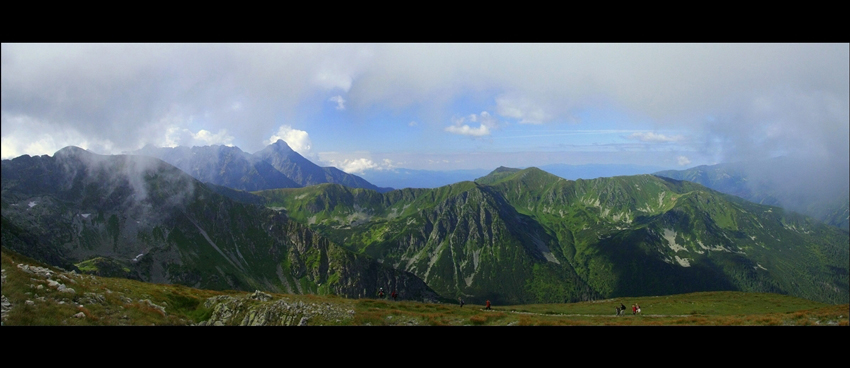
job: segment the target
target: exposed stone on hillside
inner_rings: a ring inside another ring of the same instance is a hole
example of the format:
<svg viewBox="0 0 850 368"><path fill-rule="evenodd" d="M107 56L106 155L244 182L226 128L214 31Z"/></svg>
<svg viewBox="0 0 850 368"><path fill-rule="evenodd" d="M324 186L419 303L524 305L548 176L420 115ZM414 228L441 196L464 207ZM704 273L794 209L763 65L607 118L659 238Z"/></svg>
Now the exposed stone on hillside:
<svg viewBox="0 0 850 368"><path fill-rule="evenodd" d="M202 326L219 326L228 325L251 326L301 326L310 325L311 321L321 319L323 325L339 323L354 317L354 310L346 311L338 306L327 303L306 303L302 301L285 298L274 300L271 295L259 292L261 299L256 298L258 291L249 296L240 298L229 296L218 296L210 298L205 302L204 307L212 310L212 314L208 320L198 323Z"/></svg>
<svg viewBox="0 0 850 368"><path fill-rule="evenodd" d="M272 295L259 291L260 290L255 290L255 292L251 295L251 299L256 300L263 301L267 301L272 299Z"/></svg>
<svg viewBox="0 0 850 368"><path fill-rule="evenodd" d="M154 303L148 299L142 299L144 300L140 300L140 303L148 306L157 310L164 315L166 315L165 308L165 307L158 305Z"/></svg>

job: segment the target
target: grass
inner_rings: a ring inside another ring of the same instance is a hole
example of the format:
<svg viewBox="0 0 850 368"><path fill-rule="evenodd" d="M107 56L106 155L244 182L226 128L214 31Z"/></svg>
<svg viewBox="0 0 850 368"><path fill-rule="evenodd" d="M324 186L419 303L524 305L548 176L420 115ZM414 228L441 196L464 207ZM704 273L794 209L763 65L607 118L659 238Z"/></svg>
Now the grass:
<svg viewBox="0 0 850 368"><path fill-rule="evenodd" d="M704 292L678 295L632 298L618 298L588 302L500 306L495 304L492 310L485 310L483 305L464 305L369 299L348 299L333 295L295 295L273 294L270 302L249 301L248 305L260 305L283 299L316 305L331 306L340 310L353 311L350 318L339 320L312 318L310 324L319 325L392 326L791 326L822 326L827 325L848 326L850 311L848 305L831 305L778 294L730 292ZM12 306L3 320L4 325L72 325L190 325L209 320L214 308L205 306L206 299L220 295L247 297L251 292L202 290L176 285L145 283L127 279L63 273L54 268L52 279L74 289L74 293L63 292L49 285L46 278L22 271L17 264L45 267L37 262L3 248L1 263L4 277L2 292ZM641 304L642 314L615 316L614 309L621 304L630 306L634 303Z"/></svg>

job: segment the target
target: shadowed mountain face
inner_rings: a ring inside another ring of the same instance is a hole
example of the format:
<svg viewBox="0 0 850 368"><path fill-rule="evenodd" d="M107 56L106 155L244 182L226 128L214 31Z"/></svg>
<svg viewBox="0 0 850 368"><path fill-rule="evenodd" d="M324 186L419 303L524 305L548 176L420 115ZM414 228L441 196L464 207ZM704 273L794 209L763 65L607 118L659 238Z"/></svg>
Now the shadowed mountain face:
<svg viewBox="0 0 850 368"><path fill-rule="evenodd" d="M308 186L326 183L334 183L354 188L362 188L375 190L380 192L389 190L389 188L380 188L355 175L349 174L333 167L321 167L308 160L293 150L282 140L278 141L255 153L254 156L263 161L268 163L273 167L302 186Z"/></svg>
<svg viewBox="0 0 850 368"><path fill-rule="evenodd" d="M133 154L155 157L171 164L184 171L200 181L239 190L248 191L281 188L293 188L326 183L335 183L355 188L365 188L384 192L390 188L380 188L357 176L349 174L332 167L321 167L313 163L294 151L282 139L278 141L253 155L243 152L238 147L216 146L162 148L147 146Z"/></svg>
<svg viewBox="0 0 850 368"><path fill-rule="evenodd" d="M210 289L260 290L295 293L331 293L352 297L373 296L378 287L397 288L401 298L423 300L439 297L414 275L379 263L369 257L355 254L333 243L303 225L291 221L282 213L256 205L235 202L217 193L172 165L151 157L126 155L100 156L75 147L59 150L54 156L24 157L2 161L2 245L23 254L63 268L80 269L104 275L128 277L150 282L175 283Z"/></svg>
<svg viewBox="0 0 850 368"><path fill-rule="evenodd" d="M260 191L269 205L284 208L288 215L352 250L375 257L395 267L416 274L441 295L480 301L488 299L502 303L559 302L625 296L658 295L715 290L734 290L784 293L832 303L847 303L850 253L847 233L777 207L758 205L695 184L648 175L569 181L534 168L522 170L500 168L484 178L433 189L406 189L380 193L328 184L307 188Z"/></svg>
<svg viewBox="0 0 850 368"><path fill-rule="evenodd" d="M831 225L850 231L850 187L848 167L836 166L824 167L824 164L807 160L780 157L765 161L732 163L696 167L685 170L658 171L656 175L698 183L715 190L740 197L752 202L769 205L778 206L810 216Z"/></svg>
<svg viewBox="0 0 850 368"><path fill-rule="evenodd" d="M147 146L134 154L158 158L173 165L199 180L206 183L211 183L239 190L250 191L279 188L293 188L302 186L274 168L269 164L250 155L235 147L217 146L160 148Z"/></svg>

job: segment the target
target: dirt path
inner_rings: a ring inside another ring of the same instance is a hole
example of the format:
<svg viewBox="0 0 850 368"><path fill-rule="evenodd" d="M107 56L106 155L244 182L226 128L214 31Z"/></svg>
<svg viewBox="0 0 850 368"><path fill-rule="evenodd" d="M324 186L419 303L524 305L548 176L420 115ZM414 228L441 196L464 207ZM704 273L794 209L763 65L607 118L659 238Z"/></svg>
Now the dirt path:
<svg viewBox="0 0 850 368"><path fill-rule="evenodd" d="M621 316L607 314L603 315L595 314L560 314L538 313L527 312L513 311L502 311L505 312L515 314L533 315L544 316L569 317L609 317L613 318L622 317L628 317L628 315L619 315ZM638 314L631 317L648 317L652 318L675 317L688 317L692 315L669 315L647 314ZM487 310L482 309L483 312ZM492 312L497 310L491 310Z"/></svg>

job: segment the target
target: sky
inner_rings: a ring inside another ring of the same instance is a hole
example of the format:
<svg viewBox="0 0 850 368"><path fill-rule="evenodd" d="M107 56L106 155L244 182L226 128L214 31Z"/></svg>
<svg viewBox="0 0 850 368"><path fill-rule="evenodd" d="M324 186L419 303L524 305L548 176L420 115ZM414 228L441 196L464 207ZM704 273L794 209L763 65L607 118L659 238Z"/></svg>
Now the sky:
<svg viewBox="0 0 850 368"><path fill-rule="evenodd" d="M2 96L0 157L8 159L23 155L49 155L70 144L104 155L135 151L147 144L158 146L232 145L252 154L280 138L311 161L368 177L369 171L402 168L428 170L491 169L501 166L524 167L557 164L630 164L682 169L699 165L769 158L784 155L806 157L826 165L849 166L850 114L850 48L847 43L691 44L559 44L417 44L257 44L2 44Z"/></svg>

